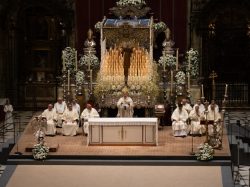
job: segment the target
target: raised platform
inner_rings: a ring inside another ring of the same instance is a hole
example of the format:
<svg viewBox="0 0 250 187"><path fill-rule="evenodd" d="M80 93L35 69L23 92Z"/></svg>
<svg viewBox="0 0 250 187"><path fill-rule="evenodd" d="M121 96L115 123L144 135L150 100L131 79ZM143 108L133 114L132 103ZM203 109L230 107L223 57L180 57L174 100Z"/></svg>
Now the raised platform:
<svg viewBox="0 0 250 187"><path fill-rule="evenodd" d="M83 162L87 163L87 162L100 160L105 161L115 160L119 162L126 160L134 161L135 160L139 162L143 160L146 162L157 161L167 163L171 160L175 163L175 160L183 160L187 165L191 161L196 161L196 157L190 154L192 147L192 137L190 136L184 138L172 136L172 130L171 126L164 126L159 129L158 136L158 146L87 146L87 137L82 135L82 129L79 128L77 136L69 137L71 136L62 136L60 127L57 129L58 133L55 137L47 136L45 138L45 142L49 145L58 145L57 152L49 152L48 159L45 161L54 161L58 159L66 161L65 164L70 158L73 164L75 159L77 163ZM33 135L34 133L31 124L28 124L25 130L21 136L18 142L11 151L9 159L9 164L12 161L16 163L33 161L32 153L26 150L35 140ZM224 134L223 139L223 150L215 150L214 161L215 165L221 165L217 162L223 161L230 162L230 151L227 134ZM196 152L199 145L205 141L205 136L201 137L193 137L193 150ZM17 151L22 153L22 155L15 155ZM225 129L223 133L227 133Z"/></svg>

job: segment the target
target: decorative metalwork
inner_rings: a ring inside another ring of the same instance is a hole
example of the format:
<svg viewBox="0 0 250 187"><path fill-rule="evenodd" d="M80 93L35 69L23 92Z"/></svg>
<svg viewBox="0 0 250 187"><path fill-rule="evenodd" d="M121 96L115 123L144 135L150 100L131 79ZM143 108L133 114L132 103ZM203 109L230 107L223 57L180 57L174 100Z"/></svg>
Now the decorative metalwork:
<svg viewBox="0 0 250 187"><path fill-rule="evenodd" d="M142 46L148 50L149 50L150 46L150 32L149 28L144 28L138 27L136 28L132 26L125 22L124 24L116 28L112 28L104 27L103 30L103 38L106 38L106 44L107 48L113 47L121 42L126 43L128 48L134 47L138 45L138 43Z"/></svg>
<svg viewBox="0 0 250 187"><path fill-rule="evenodd" d="M135 2L137 3L131 2L116 2L117 6L110 8L110 12L116 16L119 17L123 18L127 17L134 18L138 18L146 16L146 14L152 9L148 7L147 8L145 1L143 4L141 0L140 2Z"/></svg>

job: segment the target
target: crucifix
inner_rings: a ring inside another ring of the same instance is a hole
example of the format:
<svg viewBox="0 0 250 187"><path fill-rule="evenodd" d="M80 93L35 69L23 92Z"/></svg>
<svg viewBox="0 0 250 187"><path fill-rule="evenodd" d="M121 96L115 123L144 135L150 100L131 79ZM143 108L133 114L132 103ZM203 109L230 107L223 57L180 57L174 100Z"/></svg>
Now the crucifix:
<svg viewBox="0 0 250 187"><path fill-rule="evenodd" d="M215 85L215 78L217 78L218 77L216 72L213 70L211 74L210 72L209 78L212 79L212 98L214 101L215 97L215 90L216 92Z"/></svg>

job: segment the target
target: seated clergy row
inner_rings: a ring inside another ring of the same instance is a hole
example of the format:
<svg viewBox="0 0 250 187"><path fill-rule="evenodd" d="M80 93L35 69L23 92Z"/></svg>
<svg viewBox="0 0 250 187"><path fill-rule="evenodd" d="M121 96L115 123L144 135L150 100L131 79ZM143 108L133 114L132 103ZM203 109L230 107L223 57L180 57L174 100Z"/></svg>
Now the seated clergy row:
<svg viewBox="0 0 250 187"><path fill-rule="evenodd" d="M46 127L45 134L48 135L56 135L56 131L57 131L56 127L58 127L62 128L62 134L68 136L73 136L77 135L77 131L79 127L79 120L80 118L84 120L84 124L83 125L85 134L88 134L88 118L93 117L99 117L98 113L89 102L86 107L80 116L80 106L74 101L67 106L65 102L60 98L58 98L58 102L55 104L54 109L52 104L49 104L47 109L41 114L42 118L46 121Z"/></svg>
<svg viewBox="0 0 250 187"><path fill-rule="evenodd" d="M178 136L185 137L189 133L193 135L201 135L205 133L206 129L205 124L201 124L201 121L211 121L214 123L208 125L208 131L209 135L212 135L214 131L213 132L214 126L212 125L216 125L216 130L218 133L219 129L219 125L217 125L220 121L221 120L221 116L219 112L219 108L217 104L213 101L211 103L208 107L207 112L205 112L205 108L199 99L193 108L186 101L186 99L183 99L181 103L179 103L177 107L174 111L171 117L173 134L174 136ZM190 122L190 126L188 126L188 121Z"/></svg>

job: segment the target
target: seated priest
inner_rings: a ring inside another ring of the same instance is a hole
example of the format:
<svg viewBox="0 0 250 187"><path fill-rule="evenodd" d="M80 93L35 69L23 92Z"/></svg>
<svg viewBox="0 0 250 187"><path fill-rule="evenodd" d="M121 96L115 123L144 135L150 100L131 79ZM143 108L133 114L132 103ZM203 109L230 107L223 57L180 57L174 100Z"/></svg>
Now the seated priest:
<svg viewBox="0 0 250 187"><path fill-rule="evenodd" d="M211 103L208 107L209 112L211 109L211 105L213 104L216 112L219 112L219 107L216 103L215 100L211 100Z"/></svg>
<svg viewBox="0 0 250 187"><path fill-rule="evenodd" d="M73 104L69 104L67 109L66 110L63 114L62 119L63 123L62 124L62 134L68 136L74 136L77 134L78 126L79 128L78 123L78 119L79 119L77 111L73 110L72 105Z"/></svg>
<svg viewBox="0 0 250 187"><path fill-rule="evenodd" d="M205 107L202 103L200 99L199 98L193 108L194 110L195 106L199 105L197 106L199 106L199 110L202 114L205 110Z"/></svg>
<svg viewBox="0 0 250 187"><path fill-rule="evenodd" d="M215 103L211 103L210 106L210 110L208 110L207 114L204 115L205 119L209 120L208 121L208 133L209 135L213 135L214 129L217 133L220 129L220 126L221 116L219 112L217 110L216 112Z"/></svg>
<svg viewBox="0 0 250 187"><path fill-rule="evenodd" d="M181 103L178 103L178 106L174 111L171 117L172 123L173 136L174 135L176 137L180 136L181 137L186 137L187 135L187 124L188 114L187 112L183 107Z"/></svg>
<svg viewBox="0 0 250 187"><path fill-rule="evenodd" d="M205 126L200 124L201 119L203 119L204 115L204 114L200 112L199 107L197 104L192 111L191 111L189 115L190 123L191 127L190 128L190 134L193 135L201 135L206 132Z"/></svg>
<svg viewBox="0 0 250 187"><path fill-rule="evenodd" d="M89 101L86 105L86 107L81 114L81 118L84 122L83 126L85 135L88 135L89 133L89 126L88 119L91 118L98 118L99 116L99 114L95 108L93 108L91 103Z"/></svg>
<svg viewBox="0 0 250 187"><path fill-rule="evenodd" d="M183 108L184 109L188 112L188 114L191 112L192 108L190 104L188 103L186 98L183 98L181 104L182 102Z"/></svg>
<svg viewBox="0 0 250 187"><path fill-rule="evenodd" d="M42 119L45 120L46 124L46 129L45 134L48 135L56 135L56 125L57 117L56 113L53 108L53 105L52 104L48 104L48 108L44 110L42 114L41 115Z"/></svg>
<svg viewBox="0 0 250 187"><path fill-rule="evenodd" d="M133 117L134 110L133 109L134 106L132 98L128 96L128 90L126 86L122 91L123 95L118 101L117 103L118 111L117 117Z"/></svg>
<svg viewBox="0 0 250 187"><path fill-rule="evenodd" d="M57 119L58 121L57 125L58 127L62 127L62 118L63 114L67 107L66 103L65 103L61 97L58 97L57 101L54 105L54 109L57 115Z"/></svg>

